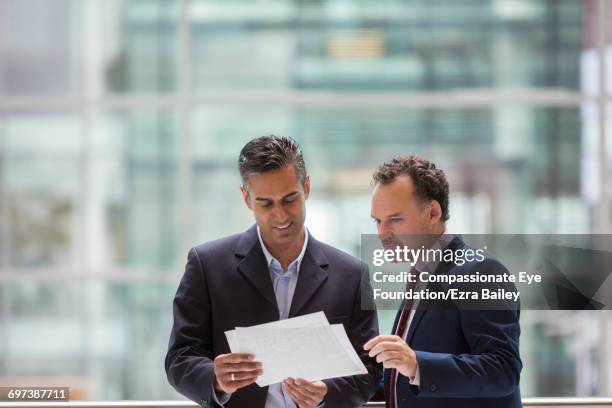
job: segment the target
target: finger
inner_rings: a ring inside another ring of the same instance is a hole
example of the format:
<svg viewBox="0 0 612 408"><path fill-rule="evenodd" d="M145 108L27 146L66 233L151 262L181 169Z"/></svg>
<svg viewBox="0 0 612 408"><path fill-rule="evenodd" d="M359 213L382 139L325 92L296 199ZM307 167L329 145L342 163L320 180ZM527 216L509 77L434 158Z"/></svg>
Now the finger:
<svg viewBox="0 0 612 408"><path fill-rule="evenodd" d="M251 371L255 370L262 369L262 364L259 362L241 362L243 363L238 363L228 364L227 366L233 371L239 372L240 371Z"/></svg>
<svg viewBox="0 0 612 408"><path fill-rule="evenodd" d="M250 362L246 363L241 363L223 364L219 366L217 371L221 373L234 372L243 372L259 370L263 368L261 363L257 362Z"/></svg>
<svg viewBox="0 0 612 408"><path fill-rule="evenodd" d="M256 378L244 379L237 381L229 381L219 380L219 383L221 387L221 389L228 393L232 393L236 390L247 386L255 382L257 378L258 377L254 377Z"/></svg>
<svg viewBox="0 0 612 408"><path fill-rule="evenodd" d="M305 403L304 397L302 395L298 390L296 386L288 379L284 379L286 380L283 380L283 386L292 397L296 403L303 404Z"/></svg>
<svg viewBox="0 0 612 408"><path fill-rule="evenodd" d="M296 379L291 379L287 382L289 386L294 392L305 404L313 405L316 401L315 396L305 388L304 387L305 380L301 380L299 384Z"/></svg>
<svg viewBox="0 0 612 408"><path fill-rule="evenodd" d="M285 388L292 399L298 407L306 406L306 402L302 399L300 395L296 393L293 389L291 389L287 386L285 386Z"/></svg>
<svg viewBox="0 0 612 408"><path fill-rule="evenodd" d="M396 341L401 340L401 338L397 336L393 335L380 335L371 339L363 345L364 350L369 350L374 347L379 343L383 341Z"/></svg>
<svg viewBox="0 0 612 408"><path fill-rule="evenodd" d="M255 379L262 374L262 370L255 370L257 371L242 372L234 373L230 373L225 375L226 381L230 382L234 382L245 380Z"/></svg>
<svg viewBox="0 0 612 408"><path fill-rule="evenodd" d="M227 363L238 363L251 361L255 360L255 356L251 354L245 353L232 353L230 354L225 354L217 356L218 357L214 360L220 359L224 364Z"/></svg>
<svg viewBox="0 0 612 408"><path fill-rule="evenodd" d="M304 395L299 393L295 388L292 389L286 388L287 391L298 407L302 408L303 407L308 407L315 406L315 404L314 403L309 401Z"/></svg>
<svg viewBox="0 0 612 408"><path fill-rule="evenodd" d="M309 394L316 394L320 392L321 391L321 387L317 385L312 382L305 380L301 378L296 378L295 380L294 378L295 385L303 390Z"/></svg>
<svg viewBox="0 0 612 408"><path fill-rule="evenodd" d="M369 351L368 356L373 357L385 351L397 351L401 350L402 345L403 341L401 343L399 342L391 342L385 341L379 343Z"/></svg>
<svg viewBox="0 0 612 408"><path fill-rule="evenodd" d="M401 353L400 353L396 351L384 351L386 352L379 353L376 357L376 362L379 363L387 361L392 359L396 359L401 360Z"/></svg>

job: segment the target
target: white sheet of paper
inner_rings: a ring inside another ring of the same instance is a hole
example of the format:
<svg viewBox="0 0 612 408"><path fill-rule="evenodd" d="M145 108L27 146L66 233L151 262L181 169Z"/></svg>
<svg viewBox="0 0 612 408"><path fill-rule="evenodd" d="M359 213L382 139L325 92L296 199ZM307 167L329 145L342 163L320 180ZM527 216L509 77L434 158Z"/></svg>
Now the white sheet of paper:
<svg viewBox="0 0 612 408"><path fill-rule="evenodd" d="M279 328L302 327L311 327L315 326L330 325L324 313L321 311L305 315L298 316L293 318L275 321L254 326L250 328ZM239 346L237 337L236 336L236 329L224 332L225 333L231 352L239 352L233 350L238 350Z"/></svg>
<svg viewBox="0 0 612 408"><path fill-rule="evenodd" d="M355 352L342 325L319 324L321 321L320 317L311 317L301 320L288 319L268 324L244 328L237 328L228 337L232 352L251 353L263 364L263 375L258 378L257 385L264 386L279 382L288 377L301 378L311 381L361 374L366 374L367 370ZM304 321L315 325L299 326L300 322ZM236 344L236 350L232 347L231 343Z"/></svg>
<svg viewBox="0 0 612 408"><path fill-rule="evenodd" d="M342 324L335 324L331 326L336 337L339 342L345 350L351 351L348 353L350 357L357 366L362 367L365 372L360 373L363 374L367 373L367 370L363 364L363 363L355 351L352 345Z"/></svg>

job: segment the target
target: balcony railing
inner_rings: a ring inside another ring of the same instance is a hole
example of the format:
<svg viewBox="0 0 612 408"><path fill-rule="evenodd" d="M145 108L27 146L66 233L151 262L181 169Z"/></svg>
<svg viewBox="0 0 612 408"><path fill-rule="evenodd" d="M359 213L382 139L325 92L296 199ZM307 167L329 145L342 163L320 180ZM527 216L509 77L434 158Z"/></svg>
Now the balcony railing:
<svg viewBox="0 0 612 408"><path fill-rule="evenodd" d="M187 401L82 401L60 402L35 402L26 401L22 402L0 402L0 408L193 408L198 406L195 403ZM552 408L569 408L574 407L578 408L607 407L612 407L612 398L525 398L522 405L527 408L541 407ZM367 408L384 408L384 403L375 402L367 403Z"/></svg>

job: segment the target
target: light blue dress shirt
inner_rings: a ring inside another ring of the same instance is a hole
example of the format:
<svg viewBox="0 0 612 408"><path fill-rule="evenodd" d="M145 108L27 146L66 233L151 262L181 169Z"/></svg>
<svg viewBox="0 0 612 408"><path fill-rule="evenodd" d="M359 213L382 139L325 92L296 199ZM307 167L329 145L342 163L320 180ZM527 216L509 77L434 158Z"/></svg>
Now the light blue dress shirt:
<svg viewBox="0 0 612 408"><path fill-rule="evenodd" d="M296 259L289 264L287 271L283 271L280 262L272 256L266 247L261 237L260 231L258 226L257 230L261 247L266 259L276 298L279 311L279 319L282 320L288 318L291 305L297 283L300 266L305 253L308 241L308 232L304 226L305 237L303 246L300 253ZM269 385L265 408L295 408L297 407L282 383L277 383Z"/></svg>

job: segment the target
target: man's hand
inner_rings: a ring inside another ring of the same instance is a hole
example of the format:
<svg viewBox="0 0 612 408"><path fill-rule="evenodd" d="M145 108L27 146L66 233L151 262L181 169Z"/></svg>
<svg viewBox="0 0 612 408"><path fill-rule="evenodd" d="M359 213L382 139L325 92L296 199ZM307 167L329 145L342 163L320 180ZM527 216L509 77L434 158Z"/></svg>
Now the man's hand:
<svg viewBox="0 0 612 408"><path fill-rule="evenodd" d="M416 375L418 364L416 357L416 353L410 348L402 338L394 335L380 335L371 339L363 346L364 350L369 351L369 357L375 357L378 363L383 363L383 368L395 368L398 372L407 377L412 378Z"/></svg>
<svg viewBox="0 0 612 408"><path fill-rule="evenodd" d="M228 393L232 393L239 389L249 385L256 381L257 377L263 373L261 363L254 360L254 356L249 354L231 353L233 354L221 354L214 359L214 370L216 378L214 387L218 391Z"/></svg>
<svg viewBox="0 0 612 408"><path fill-rule="evenodd" d="M323 381L316 381L312 382L301 379L288 378L283 381L283 385L285 386L291 397L299 408L313 408L320 405L328 391L327 386Z"/></svg>

